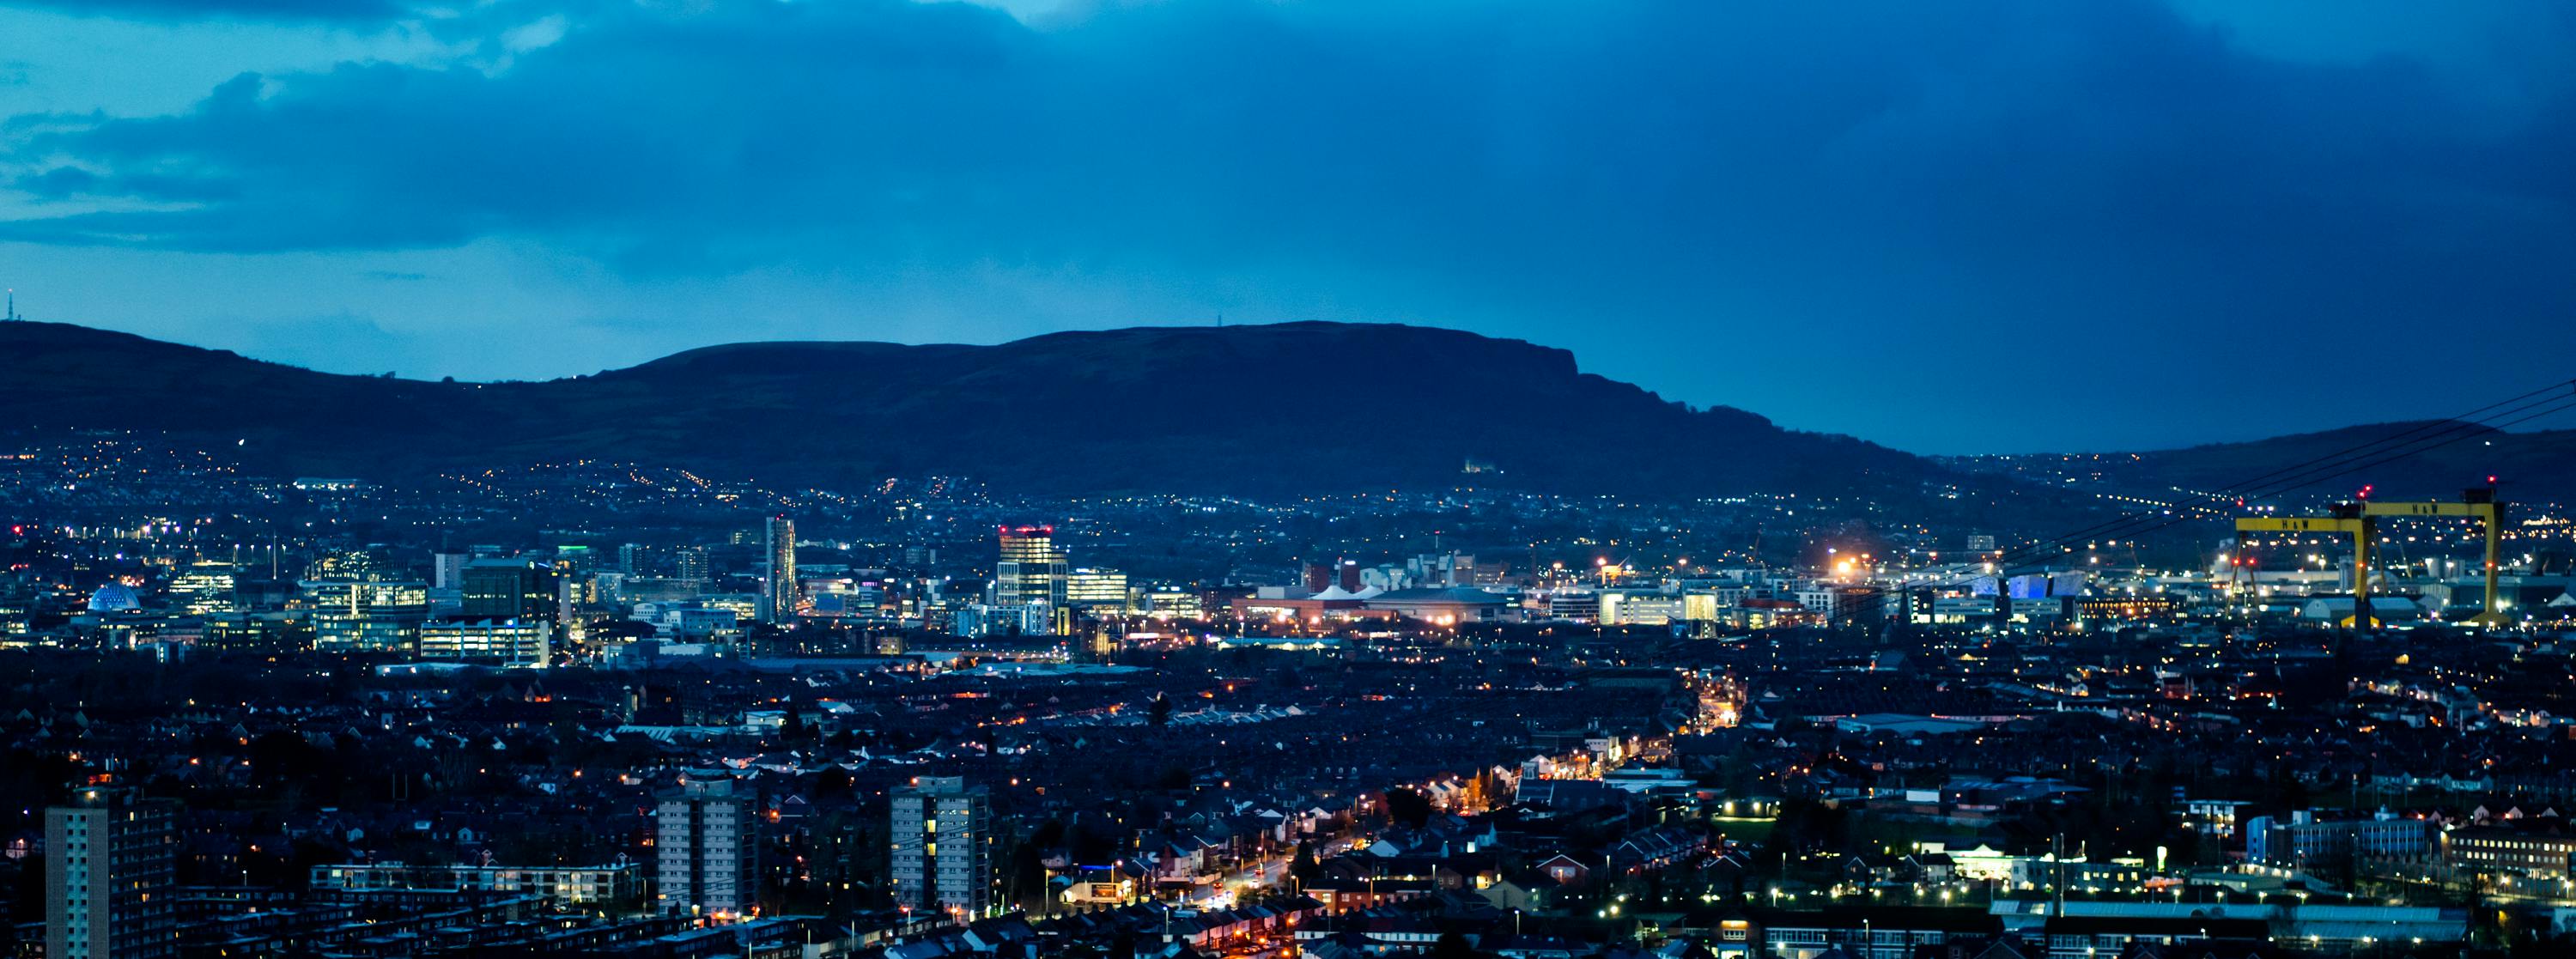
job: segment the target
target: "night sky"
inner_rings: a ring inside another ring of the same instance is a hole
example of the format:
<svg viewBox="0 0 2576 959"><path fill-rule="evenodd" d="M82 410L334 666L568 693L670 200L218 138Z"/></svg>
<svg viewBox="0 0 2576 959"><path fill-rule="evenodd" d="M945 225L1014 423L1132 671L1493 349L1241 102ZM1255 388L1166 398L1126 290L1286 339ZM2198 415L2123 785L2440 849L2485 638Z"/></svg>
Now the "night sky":
<svg viewBox="0 0 2576 959"><path fill-rule="evenodd" d="M0 0L0 284L18 288L22 311L344 372L526 379L590 372L712 342L797 338L994 342L1062 329L1323 319L1444 325L1573 349L1585 368L1663 393L1931 453L2158 447L2455 412L2576 374L2576 5L2395 2L1788 2L1568 0L1012 0L988 5L877 0L503 0L453 7L384 0Z"/></svg>

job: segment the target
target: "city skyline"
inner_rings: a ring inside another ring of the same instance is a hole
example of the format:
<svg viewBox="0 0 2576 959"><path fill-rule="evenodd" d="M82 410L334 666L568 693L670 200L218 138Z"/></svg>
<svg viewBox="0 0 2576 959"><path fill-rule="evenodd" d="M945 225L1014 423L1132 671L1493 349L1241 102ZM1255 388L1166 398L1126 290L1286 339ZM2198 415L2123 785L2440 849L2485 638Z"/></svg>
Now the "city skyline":
<svg viewBox="0 0 2576 959"><path fill-rule="evenodd" d="M1695 404L1747 408L1786 424L1935 453L2153 448L2452 413L2506 384L2556 379L2544 356L2492 344L2549 337L2569 312L2570 206L2558 167L2572 128L2564 8L2119 3L2076 7L1986 4L1848 12L1661 6L1305 4L714 4L680 10L612 4L502 3L452 10L402 3L0 4L0 30L30 38L0 68L0 278L30 316L121 329L339 372L475 379L568 377L714 343L783 338L989 343L1064 329L1320 319L1448 326L1575 350L1588 370ZM2341 369L2403 354L2433 373L2355 412Z"/></svg>
<svg viewBox="0 0 2576 959"><path fill-rule="evenodd" d="M2576 303L2576 6L2527 0L2173 0L1719 3L1702 0L0 0L0 761L0 956L82 959L2509 959L2576 954L2576 380L2563 348Z"/></svg>

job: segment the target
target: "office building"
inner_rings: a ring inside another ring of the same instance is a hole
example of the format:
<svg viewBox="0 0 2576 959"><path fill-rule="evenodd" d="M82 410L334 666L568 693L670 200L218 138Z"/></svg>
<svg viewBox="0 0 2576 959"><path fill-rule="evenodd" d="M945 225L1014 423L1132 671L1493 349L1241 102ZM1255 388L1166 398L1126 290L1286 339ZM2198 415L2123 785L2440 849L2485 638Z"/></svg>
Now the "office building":
<svg viewBox="0 0 2576 959"><path fill-rule="evenodd" d="M999 528L999 551L991 597L992 606L1018 607L1036 604L1058 607L1066 606L1069 580L1069 556L1053 546L1051 526L1020 526Z"/></svg>
<svg viewBox="0 0 2576 959"><path fill-rule="evenodd" d="M1130 605L1128 575L1120 570L1086 569L1072 569L1067 576L1065 588L1065 603L1071 606L1106 610L1112 613L1125 613Z"/></svg>
<svg viewBox="0 0 2576 959"><path fill-rule="evenodd" d="M1145 592L1142 597L1144 611L1160 619L1204 619L1204 601L1202 595L1191 591L1172 589L1158 589Z"/></svg>
<svg viewBox="0 0 2576 959"><path fill-rule="evenodd" d="M90 787L75 792L72 805L46 810L46 955L51 959L154 959L176 955L174 886L178 836L176 826L177 802L165 799L144 799L123 788Z"/></svg>
<svg viewBox="0 0 2576 959"><path fill-rule="evenodd" d="M660 796L656 816L656 838L658 887L656 907L660 912L712 916L737 916L747 913L757 900L753 874L757 845L753 798L744 785L729 779L685 780L680 788Z"/></svg>
<svg viewBox="0 0 2576 959"><path fill-rule="evenodd" d="M2441 834L2439 841L2443 864L2463 874L2520 876L2550 882L2564 882L2576 875L2569 864L2576 861L2576 835L2555 833L2542 829L2519 829L2500 826L2470 826Z"/></svg>
<svg viewBox="0 0 2576 959"><path fill-rule="evenodd" d="M460 618L517 620L555 622L561 621L565 596L557 574L552 568L532 561L519 559L475 560L467 564L462 573Z"/></svg>
<svg viewBox="0 0 2576 959"><path fill-rule="evenodd" d="M299 584L313 606L311 617L315 649L339 652L372 651L409 651L416 645L421 626L429 617L429 589L419 582L359 582L325 581Z"/></svg>
<svg viewBox="0 0 2576 959"><path fill-rule="evenodd" d="M416 652L420 659L479 663L495 665L543 667L550 662L555 625L541 620L482 618L434 619L421 626Z"/></svg>
<svg viewBox="0 0 2576 959"><path fill-rule="evenodd" d="M763 622L780 623L792 621L797 614L799 595L795 558L795 535L793 521L783 515L771 517L766 523L764 548L765 564L763 592L758 619Z"/></svg>
<svg viewBox="0 0 2576 959"><path fill-rule="evenodd" d="M958 636L972 638L1003 636L1041 636L1053 634L1054 607L1038 604L1005 607L983 604L970 604L957 608L952 617L952 631Z"/></svg>
<svg viewBox="0 0 2576 959"><path fill-rule="evenodd" d="M312 644L308 625L299 614L281 613L242 613L214 614L205 618L201 642L213 648L248 651L277 652L308 648Z"/></svg>
<svg viewBox="0 0 2576 959"><path fill-rule="evenodd" d="M453 590L462 589L463 570L471 559L469 554L462 553L440 552L433 554L433 588L441 590Z"/></svg>
<svg viewBox="0 0 2576 959"><path fill-rule="evenodd" d="M993 914L997 905L996 880L992 865L992 833L988 791L980 786L967 786L961 777L920 777L890 792L892 852L891 887L896 903L920 911L939 911L962 923Z"/></svg>
<svg viewBox="0 0 2576 959"><path fill-rule="evenodd" d="M2246 820L2244 827L2248 860L2259 863L2308 870L2336 871L2358 861L2413 860L2431 854L2436 842L2436 829L2429 820L2401 817L2385 811L2373 816L2358 818L2317 818L2312 811L2300 810L2283 817L2261 816Z"/></svg>
<svg viewBox="0 0 2576 959"><path fill-rule="evenodd" d="M191 615L202 616L236 611L235 590L235 569L232 563L198 560L172 578L169 589L173 601Z"/></svg>

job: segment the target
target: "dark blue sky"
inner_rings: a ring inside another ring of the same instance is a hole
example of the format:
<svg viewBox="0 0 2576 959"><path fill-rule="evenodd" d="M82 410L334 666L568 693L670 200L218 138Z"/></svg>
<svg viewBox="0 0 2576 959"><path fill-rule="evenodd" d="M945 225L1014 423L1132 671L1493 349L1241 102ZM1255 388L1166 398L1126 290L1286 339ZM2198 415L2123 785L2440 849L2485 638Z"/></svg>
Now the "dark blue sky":
<svg viewBox="0 0 2576 959"><path fill-rule="evenodd" d="M1072 327L1311 319L1401 321L1463 328L1574 349L1585 368L1681 398L1934 453L2160 446L2454 412L2576 372L2576 8L2562 4L2122 2L1766 3L1591 0L1008 0L987 5L889 0L508 0L430 7L399 0L0 0L0 278L35 316L123 329L339 371L528 378L588 372L706 343L781 337L990 342Z"/></svg>

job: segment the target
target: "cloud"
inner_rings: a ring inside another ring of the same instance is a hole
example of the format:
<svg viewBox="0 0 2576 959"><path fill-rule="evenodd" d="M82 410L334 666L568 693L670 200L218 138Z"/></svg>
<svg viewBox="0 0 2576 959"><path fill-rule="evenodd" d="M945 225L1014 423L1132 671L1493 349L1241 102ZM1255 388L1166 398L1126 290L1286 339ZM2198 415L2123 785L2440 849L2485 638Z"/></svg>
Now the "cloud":
<svg viewBox="0 0 2576 959"><path fill-rule="evenodd" d="M2252 58L2153 6L1973 4L1788 10L1709 5L1175 3L1105 7L1046 31L983 7L888 0L787 4L756 0L680 8L602 5L509 28L516 55L506 71L364 63L312 74L237 77L181 116L103 119L29 136L14 152L13 186L43 200L115 199L155 208L22 219L5 227L16 238L223 250L440 247L492 234L559 238L633 265L693 269L832 252L1052 260L1108 251L1268 254L1333 233L1383 256L1418 257L1463 247L1481 259L1496 228L1573 230L1525 246L1661 245L1676 231L1719 242L1897 207L1922 231L1985 227L1997 217L2131 237L2317 200L2367 218L2470 195L2563 200L2563 183L2512 182L2518 135L2564 120L2565 107L2500 132L2458 128L2450 91L2405 61L2297 67ZM2129 219L2068 222L2084 210Z"/></svg>
<svg viewBox="0 0 2576 959"><path fill-rule="evenodd" d="M1024 19L992 6L900 0L712 0L686 4L501 4L438 29L481 33L487 62L347 63L319 72L242 75L172 116L22 116L0 133L0 177L26 200L0 240L210 253L447 249L489 238L562 250L643 282L772 270L935 282L1000 272L1115 286L1324 291L1383 315L1443 319L1558 342L1551 330L1618 330L1626 369L1724 387L1736 347L1812 349L1882 379L1925 362L1988 371L2014 344L2045 343L2059 362L2099 362L2103 380L2198 391L2239 374L2208 356L2233 337L2268 346L2411 331L2425 316L2473 316L2506 334L2546 331L2576 300L2557 279L2576 256L2576 107L2564 69L2533 57L2472 58L2486 34L2446 34L2440 55L2413 55L2378 34L2333 50L2278 52L2281 26L2236 27L2143 2L1763 4L1329 0L1065 4ZM2576 21L2545 6L2495 23L2497 49L2567 49ZM2075 380L2047 379L2049 399L2108 414ZM2467 61L2530 73L2463 80L2446 65Z"/></svg>
<svg viewBox="0 0 2576 959"><path fill-rule="evenodd" d="M412 13L410 5L392 0L8 0L0 5L33 8L84 16L145 20L271 20L346 23L387 22Z"/></svg>

